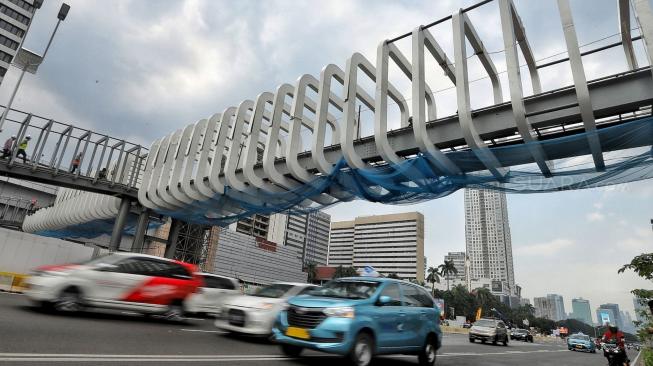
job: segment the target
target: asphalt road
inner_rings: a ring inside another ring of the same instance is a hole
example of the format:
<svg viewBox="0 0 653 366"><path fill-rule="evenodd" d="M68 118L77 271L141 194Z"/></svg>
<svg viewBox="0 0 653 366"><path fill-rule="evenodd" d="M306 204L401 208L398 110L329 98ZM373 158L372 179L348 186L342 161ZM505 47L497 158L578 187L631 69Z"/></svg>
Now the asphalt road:
<svg viewBox="0 0 653 366"><path fill-rule="evenodd" d="M21 295L0 293L0 365L129 365L158 364L203 366L208 365L264 365L268 366L287 365L325 366L334 364L334 357L316 352L305 352L303 358L293 359L283 357L277 347L265 340L234 336L217 331L209 319L188 319L185 324L177 324L135 314L119 312L95 311L72 315L61 315L41 312L30 307L26 298ZM465 335L446 334L438 356L437 365L598 365L607 364L601 355L571 352L561 345L513 342L508 347L469 343ZM417 365L415 356L391 356L379 358L375 364L388 366Z"/></svg>

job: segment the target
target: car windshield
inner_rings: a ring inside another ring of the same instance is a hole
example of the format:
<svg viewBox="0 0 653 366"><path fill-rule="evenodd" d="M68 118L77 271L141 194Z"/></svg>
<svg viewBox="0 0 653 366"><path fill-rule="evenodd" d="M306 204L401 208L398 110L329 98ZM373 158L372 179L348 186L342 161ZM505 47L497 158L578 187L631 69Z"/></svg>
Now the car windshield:
<svg viewBox="0 0 653 366"><path fill-rule="evenodd" d="M328 297L355 299L368 299L374 294L379 284L378 282L350 281L331 281L319 288L311 290L308 294L313 296Z"/></svg>
<svg viewBox="0 0 653 366"><path fill-rule="evenodd" d="M527 333L527 331L523 329L517 329L512 332L517 333L523 334L521 333Z"/></svg>
<svg viewBox="0 0 653 366"><path fill-rule="evenodd" d="M589 341L590 339L590 337L586 335L579 335L578 334L570 336L570 339L574 339L578 340Z"/></svg>
<svg viewBox="0 0 653 366"><path fill-rule="evenodd" d="M482 319L474 323L475 326L484 327L495 327L495 321L492 320Z"/></svg>
<svg viewBox="0 0 653 366"><path fill-rule="evenodd" d="M293 286L289 284L273 284L260 288L255 294L255 296L271 298L280 298L284 296Z"/></svg>
<svg viewBox="0 0 653 366"><path fill-rule="evenodd" d="M77 264L87 266L97 266L103 264L114 264L123 259L127 257L113 254L106 254L101 256L89 260L77 263Z"/></svg>

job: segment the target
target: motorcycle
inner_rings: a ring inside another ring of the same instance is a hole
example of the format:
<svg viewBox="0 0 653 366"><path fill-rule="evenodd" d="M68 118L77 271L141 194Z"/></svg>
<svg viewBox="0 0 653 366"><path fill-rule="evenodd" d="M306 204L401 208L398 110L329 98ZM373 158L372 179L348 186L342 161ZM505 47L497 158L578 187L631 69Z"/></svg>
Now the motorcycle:
<svg viewBox="0 0 653 366"><path fill-rule="evenodd" d="M602 347L604 356L608 359L608 366L623 366L624 364L629 365L626 358L625 351L615 343L602 343Z"/></svg>

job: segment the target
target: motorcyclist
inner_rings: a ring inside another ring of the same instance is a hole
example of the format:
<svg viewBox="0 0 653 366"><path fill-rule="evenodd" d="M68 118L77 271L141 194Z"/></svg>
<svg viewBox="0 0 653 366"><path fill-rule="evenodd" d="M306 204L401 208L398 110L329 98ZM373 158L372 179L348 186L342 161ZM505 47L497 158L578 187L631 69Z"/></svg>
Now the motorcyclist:
<svg viewBox="0 0 653 366"><path fill-rule="evenodd" d="M625 340L624 333L620 331L616 325L609 325L607 331L603 334L602 341L605 343L613 343L617 345L621 349L622 353L622 362L629 366L629 360L626 353Z"/></svg>

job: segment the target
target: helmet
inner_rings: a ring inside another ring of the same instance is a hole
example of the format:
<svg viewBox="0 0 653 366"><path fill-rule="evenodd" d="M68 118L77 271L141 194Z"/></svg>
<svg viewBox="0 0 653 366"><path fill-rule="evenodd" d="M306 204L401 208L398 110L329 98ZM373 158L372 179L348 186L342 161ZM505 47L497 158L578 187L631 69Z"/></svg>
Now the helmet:
<svg viewBox="0 0 653 366"><path fill-rule="evenodd" d="M609 329L611 333L615 333L618 332L618 327L615 325L611 325L610 324Z"/></svg>
<svg viewBox="0 0 653 366"><path fill-rule="evenodd" d="M31 135L27 135L26 138L26 139L30 140L28 139L31 139Z"/></svg>
<svg viewBox="0 0 653 366"><path fill-rule="evenodd" d="M11 138L12 139L16 139L17 138L16 135L12 135Z"/></svg>

